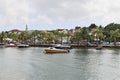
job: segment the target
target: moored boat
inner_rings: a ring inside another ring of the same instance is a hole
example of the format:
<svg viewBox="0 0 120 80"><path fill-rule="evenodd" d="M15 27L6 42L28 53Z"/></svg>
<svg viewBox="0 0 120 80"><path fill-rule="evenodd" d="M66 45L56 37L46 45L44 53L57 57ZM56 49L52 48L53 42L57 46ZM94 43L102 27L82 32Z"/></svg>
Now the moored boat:
<svg viewBox="0 0 120 80"><path fill-rule="evenodd" d="M69 51L70 50L58 49L57 49L53 47L48 47L50 48L46 48L44 49L45 53L68 53Z"/></svg>
<svg viewBox="0 0 120 80"><path fill-rule="evenodd" d="M26 48L30 46L26 44L25 44L20 44L16 46L19 48Z"/></svg>
<svg viewBox="0 0 120 80"><path fill-rule="evenodd" d="M68 45L55 45L54 47L57 49L63 49L67 50L72 49L72 47Z"/></svg>
<svg viewBox="0 0 120 80"><path fill-rule="evenodd" d="M18 46L12 43L4 45L7 47L16 47Z"/></svg>
<svg viewBox="0 0 120 80"><path fill-rule="evenodd" d="M96 50L101 50L103 48L97 47L96 46Z"/></svg>
<svg viewBox="0 0 120 80"><path fill-rule="evenodd" d="M102 49L102 45L98 45L100 46L96 47L96 50L101 50Z"/></svg>
<svg viewBox="0 0 120 80"><path fill-rule="evenodd" d="M0 48L4 48L5 46L5 44L1 43L0 44Z"/></svg>

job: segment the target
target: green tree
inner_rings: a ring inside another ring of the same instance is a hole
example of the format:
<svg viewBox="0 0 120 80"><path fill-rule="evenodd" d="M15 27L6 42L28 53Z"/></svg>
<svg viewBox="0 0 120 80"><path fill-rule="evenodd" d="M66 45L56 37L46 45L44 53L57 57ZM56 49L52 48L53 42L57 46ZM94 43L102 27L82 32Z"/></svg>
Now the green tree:
<svg viewBox="0 0 120 80"><path fill-rule="evenodd" d="M64 32L59 32L59 36L61 41L61 45L63 42L63 37L65 37L65 36Z"/></svg>
<svg viewBox="0 0 120 80"><path fill-rule="evenodd" d="M97 25L96 24L92 24L88 27L90 31L95 28L97 28Z"/></svg>
<svg viewBox="0 0 120 80"><path fill-rule="evenodd" d="M19 34L17 33L10 33L9 32L8 37L14 40L15 41L19 41L18 38L19 38Z"/></svg>
<svg viewBox="0 0 120 80"><path fill-rule="evenodd" d="M93 35L95 41L97 41L97 46L99 41L100 43L102 39L103 40L104 37L102 28L98 27L96 28L92 31L92 35Z"/></svg>
<svg viewBox="0 0 120 80"><path fill-rule="evenodd" d="M65 34L67 38L67 43L71 42L70 41L71 34L69 32Z"/></svg>
<svg viewBox="0 0 120 80"><path fill-rule="evenodd" d="M109 30L114 30L119 29L120 31L120 24L112 23L108 24L107 27L106 25L104 29L109 32L111 31Z"/></svg>
<svg viewBox="0 0 120 80"><path fill-rule="evenodd" d="M1 43L5 43L5 41L7 37L7 33L3 31L0 33L0 41Z"/></svg>
<svg viewBox="0 0 120 80"><path fill-rule="evenodd" d="M38 38L40 40L44 43L48 42L47 41L47 32L41 31L40 32Z"/></svg>
<svg viewBox="0 0 120 80"><path fill-rule="evenodd" d="M55 37L55 41L54 39L55 43L57 43L59 42L59 31L57 30L53 30L53 33Z"/></svg>
<svg viewBox="0 0 120 80"><path fill-rule="evenodd" d="M26 43L29 38L29 36L28 32L24 31L19 34L19 39L20 41L18 42Z"/></svg>
<svg viewBox="0 0 120 80"><path fill-rule="evenodd" d="M38 39L40 32L38 30L34 30L30 36L33 41L34 41L34 46L35 44L35 39Z"/></svg>
<svg viewBox="0 0 120 80"><path fill-rule="evenodd" d="M50 43L54 41L55 37L53 33L52 32L48 32L47 35L47 41Z"/></svg>
<svg viewBox="0 0 120 80"><path fill-rule="evenodd" d="M76 30L78 31L75 31L73 39L73 41L77 42L79 45L79 43L82 39L81 35L82 37L81 30Z"/></svg>
<svg viewBox="0 0 120 80"><path fill-rule="evenodd" d="M83 35L81 35L83 40L87 40L88 42L89 38L89 30L85 27L84 26L81 30L81 34Z"/></svg>
<svg viewBox="0 0 120 80"><path fill-rule="evenodd" d="M115 40L114 41L114 45L116 45L117 38L120 38L120 30L118 29L114 30L111 30L110 33L111 39Z"/></svg>

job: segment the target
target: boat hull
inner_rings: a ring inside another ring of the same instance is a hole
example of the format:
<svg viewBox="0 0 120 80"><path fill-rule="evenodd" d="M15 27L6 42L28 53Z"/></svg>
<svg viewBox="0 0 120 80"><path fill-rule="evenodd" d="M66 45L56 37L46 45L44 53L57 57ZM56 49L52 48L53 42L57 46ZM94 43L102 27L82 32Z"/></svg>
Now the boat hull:
<svg viewBox="0 0 120 80"><path fill-rule="evenodd" d="M54 48L61 49L73 49L70 47L57 47L57 46Z"/></svg>
<svg viewBox="0 0 120 80"><path fill-rule="evenodd" d="M96 47L96 50L101 50L102 49L102 45L98 45L100 46Z"/></svg>
<svg viewBox="0 0 120 80"><path fill-rule="evenodd" d="M17 45L13 44L7 44L6 47L17 47Z"/></svg>
<svg viewBox="0 0 120 80"><path fill-rule="evenodd" d="M101 50L103 48L96 48L96 50Z"/></svg>
<svg viewBox="0 0 120 80"><path fill-rule="evenodd" d="M6 46L4 44L0 43L0 48L4 48Z"/></svg>
<svg viewBox="0 0 120 80"><path fill-rule="evenodd" d="M45 51L45 53L68 53L68 50L56 49L51 49L47 48L43 51Z"/></svg>
<svg viewBox="0 0 120 80"><path fill-rule="evenodd" d="M30 45L21 44L16 47L21 48L28 48L29 46Z"/></svg>
<svg viewBox="0 0 120 80"><path fill-rule="evenodd" d="M57 45L53 47L57 48L55 49L62 49L69 50L73 48L71 46L61 45Z"/></svg>

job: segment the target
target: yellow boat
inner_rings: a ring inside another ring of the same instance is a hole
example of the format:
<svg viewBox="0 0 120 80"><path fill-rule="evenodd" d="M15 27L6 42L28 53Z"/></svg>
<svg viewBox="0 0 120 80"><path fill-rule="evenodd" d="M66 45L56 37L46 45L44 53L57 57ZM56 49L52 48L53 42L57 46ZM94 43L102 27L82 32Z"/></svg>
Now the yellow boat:
<svg viewBox="0 0 120 80"><path fill-rule="evenodd" d="M69 51L70 50L58 49L57 49L53 47L48 47L50 48L46 48L44 49L45 53L68 53Z"/></svg>

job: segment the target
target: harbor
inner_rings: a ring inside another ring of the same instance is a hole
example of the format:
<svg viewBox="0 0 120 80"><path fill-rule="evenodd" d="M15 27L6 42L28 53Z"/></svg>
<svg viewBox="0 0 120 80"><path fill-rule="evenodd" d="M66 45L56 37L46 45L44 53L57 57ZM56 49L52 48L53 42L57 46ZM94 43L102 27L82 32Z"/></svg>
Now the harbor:
<svg viewBox="0 0 120 80"><path fill-rule="evenodd" d="M120 9L120 0L19 0L0 0L0 58L0 80L120 80Z"/></svg>
<svg viewBox="0 0 120 80"><path fill-rule="evenodd" d="M20 48L14 48L9 47L5 48L0 48L0 80L119 80L120 78L120 74L119 70L120 70L119 64L120 58L120 50L118 49L108 49L96 50L95 48L93 49L71 49L71 51L67 54L47 54L43 53L44 49L44 47L38 47Z"/></svg>
<svg viewBox="0 0 120 80"><path fill-rule="evenodd" d="M29 46L34 47L52 47L54 45L52 44L32 44ZM72 44L70 46L73 48L94 48L98 46L84 46L80 45ZM104 45L101 47L106 48L115 48L120 49L120 45L115 46L113 45Z"/></svg>

